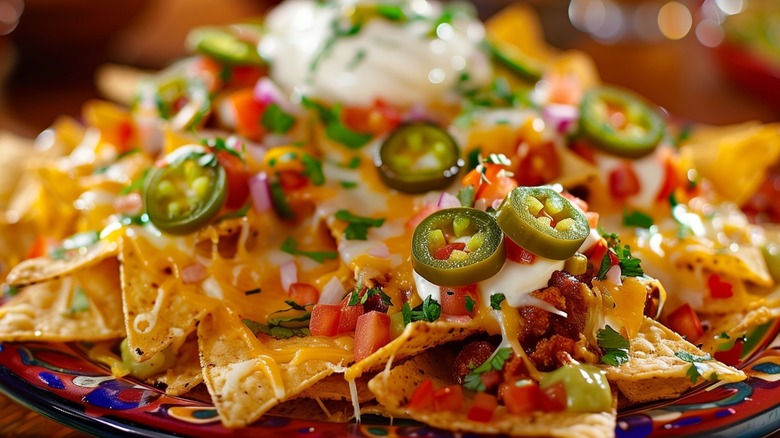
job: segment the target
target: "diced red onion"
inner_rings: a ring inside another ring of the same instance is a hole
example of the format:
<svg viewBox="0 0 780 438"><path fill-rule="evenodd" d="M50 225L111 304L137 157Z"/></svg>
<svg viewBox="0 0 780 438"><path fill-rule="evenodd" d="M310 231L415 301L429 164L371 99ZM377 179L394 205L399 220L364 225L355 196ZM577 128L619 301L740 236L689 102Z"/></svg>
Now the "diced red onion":
<svg viewBox="0 0 780 438"><path fill-rule="evenodd" d="M289 291L291 284L298 282L298 278L297 267L294 261L291 260L282 264L279 269L280 271L280 276L282 287L284 291Z"/></svg>
<svg viewBox="0 0 780 438"><path fill-rule="evenodd" d="M181 279L184 284L189 284L198 283L204 280L208 276L207 268L203 265L199 263L195 263L184 267L181 271Z"/></svg>
<svg viewBox="0 0 780 438"><path fill-rule="evenodd" d="M607 271L606 275L606 279L619 286L622 285L621 274L622 276L622 271L619 265L614 265Z"/></svg>
<svg viewBox="0 0 780 438"><path fill-rule="evenodd" d="M269 105L273 103L278 103L284 100L284 96L277 86L267 77L263 77L257 81L253 90L253 96L256 101L264 105Z"/></svg>
<svg viewBox="0 0 780 438"><path fill-rule="evenodd" d="M446 208L457 208L463 206L458 198L451 194L444 191L439 198L437 205L438 207L443 209Z"/></svg>
<svg viewBox="0 0 780 438"><path fill-rule="evenodd" d="M577 121L579 117L579 109L576 107L571 105L557 104L547 104L542 110L542 117L546 124L551 126L559 133L571 133L576 127Z"/></svg>
<svg viewBox="0 0 780 438"><path fill-rule="evenodd" d="M346 290L338 278L334 276L324 285L318 301L319 304L339 304L346 294Z"/></svg>
<svg viewBox="0 0 780 438"><path fill-rule="evenodd" d="M389 249L386 244L382 243L382 244L375 246L368 251L367 250L367 254L373 257L384 259L390 259L390 254Z"/></svg>
<svg viewBox="0 0 780 438"><path fill-rule="evenodd" d="M485 198L481 198L476 200L474 204L474 208L479 210L486 211L488 206L487 204L487 200Z"/></svg>
<svg viewBox="0 0 780 438"><path fill-rule="evenodd" d="M491 207L495 210L499 210L498 209L503 202L504 199L497 199L493 200Z"/></svg>
<svg viewBox="0 0 780 438"><path fill-rule="evenodd" d="M272 206L267 174L264 172L260 172L257 174L252 176L248 181L249 186L252 199L255 210L260 213L268 211Z"/></svg>

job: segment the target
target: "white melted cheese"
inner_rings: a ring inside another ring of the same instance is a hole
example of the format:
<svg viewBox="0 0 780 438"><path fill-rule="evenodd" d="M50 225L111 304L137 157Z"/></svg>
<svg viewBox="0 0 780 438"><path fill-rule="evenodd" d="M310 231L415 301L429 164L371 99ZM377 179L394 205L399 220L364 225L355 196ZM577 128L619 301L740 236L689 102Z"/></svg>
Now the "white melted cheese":
<svg viewBox="0 0 780 438"><path fill-rule="evenodd" d="M548 282L554 271L563 269L565 261L553 260L537 256L533 264L525 264L506 261L500 271L494 276L479 283L479 287L483 303L490 303L490 295L501 293L505 295L507 303L511 306L518 307L526 304L525 295L531 292L547 286Z"/></svg>
<svg viewBox="0 0 780 438"><path fill-rule="evenodd" d="M433 300L440 302L441 296L441 291L440 286L436 285L424 278L415 271L413 271L413 276L415 283L416 290L419 297L424 301L429 297Z"/></svg>
<svg viewBox="0 0 780 438"><path fill-rule="evenodd" d="M423 18L397 22L381 18L368 19L357 32L348 36L334 36L334 26L347 30L351 25L348 12L356 2L340 1L332 5L310 0L291 0L283 3L268 14L265 22L266 32L259 46L259 52L271 65L270 76L285 92L296 93L334 103L369 106L378 98L392 105L406 106L433 101L440 101L460 83L462 76L467 75L469 84L476 86L488 84L491 74L491 68L485 53L478 45L484 35L484 26L476 19L459 19L434 29L434 23L441 13L441 6L437 3L423 1L413 2L414 14ZM429 37L433 31L438 37Z"/></svg>

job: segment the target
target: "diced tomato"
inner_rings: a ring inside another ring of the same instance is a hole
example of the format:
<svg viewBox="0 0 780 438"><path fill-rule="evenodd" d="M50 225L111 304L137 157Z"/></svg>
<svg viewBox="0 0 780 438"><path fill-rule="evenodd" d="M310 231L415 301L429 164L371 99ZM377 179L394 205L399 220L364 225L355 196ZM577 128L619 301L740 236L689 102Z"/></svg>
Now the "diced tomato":
<svg viewBox="0 0 780 438"><path fill-rule="evenodd" d="M357 304L353 306L349 306L347 303L347 299L352 295L349 293L341 305L338 330L337 331L339 334L356 330L357 321L359 317L364 314L364 309L362 304Z"/></svg>
<svg viewBox="0 0 780 438"><path fill-rule="evenodd" d="M735 341L732 347L728 350L720 351L716 351L713 355L715 359L724 363L731 366L735 366L739 364L742 355L744 343L742 338Z"/></svg>
<svg viewBox="0 0 780 438"><path fill-rule="evenodd" d="M408 407L411 409L425 411L433 411L435 408L434 393L435 391L433 383L431 379L427 379L420 384L411 395Z"/></svg>
<svg viewBox="0 0 780 438"><path fill-rule="evenodd" d="M126 120L119 123L116 127L116 131L117 149L120 153L130 151L132 148L135 135L135 128L131 120Z"/></svg>
<svg viewBox="0 0 780 438"><path fill-rule="evenodd" d="M589 212L589 204L584 200L572 194L567 191L562 191L561 195L578 207L584 212Z"/></svg>
<svg viewBox="0 0 780 438"><path fill-rule="evenodd" d="M604 256L608 252L608 247L607 243L604 238L600 238L590 249L586 250L585 254L588 258L589 263L598 269Z"/></svg>
<svg viewBox="0 0 780 438"><path fill-rule="evenodd" d="M256 140L260 139L264 133L264 129L261 123L261 118L266 106L255 100L253 88L243 88L227 95L226 102L235 118L235 128L238 133L251 139Z"/></svg>
<svg viewBox="0 0 780 438"><path fill-rule="evenodd" d="M297 304L303 306L317 303L319 299L319 292L317 288L307 283L296 282L290 285L289 294L293 301Z"/></svg>
<svg viewBox="0 0 780 438"><path fill-rule="evenodd" d="M516 263L527 264L532 264L535 260L536 255L526 250L507 237L505 237L506 256L510 260Z"/></svg>
<svg viewBox="0 0 780 438"><path fill-rule="evenodd" d="M468 412L467 417L469 420L481 422L488 422L493 418L494 412L497 406L497 398L489 393L481 392L476 394L472 405Z"/></svg>
<svg viewBox="0 0 780 438"><path fill-rule="evenodd" d="M734 295L733 290L733 286L729 283L722 280L719 275L713 273L708 276L707 284L712 298L719 299L723 299L730 298Z"/></svg>
<svg viewBox="0 0 780 438"><path fill-rule="evenodd" d="M663 159L664 171L664 181L656 197L656 201L665 201L676 189L680 184L679 178L675 164L670 154L666 154Z"/></svg>
<svg viewBox="0 0 780 438"><path fill-rule="evenodd" d="M369 356L391 341L390 332L390 318L387 314L376 311L372 311L358 316L355 331L354 359L356 363Z"/></svg>
<svg viewBox="0 0 780 438"><path fill-rule="evenodd" d="M510 412L517 415L522 415L539 409L539 403L544 396L537 383L530 381L525 384L518 386L513 383L502 384L500 392L505 405Z"/></svg>
<svg viewBox="0 0 780 438"><path fill-rule="evenodd" d="M282 171L277 173L280 183L285 191L292 191L300 189L308 185L309 181L307 177L299 173L292 171Z"/></svg>
<svg viewBox="0 0 780 438"><path fill-rule="evenodd" d="M44 236L38 236L35 240L32 245L28 251L27 256L28 260L30 258L45 257L48 253L49 247L54 244L54 240L48 237Z"/></svg>
<svg viewBox="0 0 780 438"><path fill-rule="evenodd" d="M589 144L581 139L577 139L572 142L569 146L572 151L584 159L591 163L595 164L595 149Z"/></svg>
<svg viewBox="0 0 780 438"><path fill-rule="evenodd" d="M667 318L667 326L672 330L684 337L690 342L694 342L700 338L703 335L704 331L699 318L689 303L684 303L669 314Z"/></svg>
<svg viewBox="0 0 780 438"><path fill-rule="evenodd" d="M558 152L552 142L542 142L538 143L526 142L521 142L517 150L517 164L514 169L514 178L520 185L527 186L534 186L547 183L553 180L559 176L561 171L561 164Z"/></svg>
<svg viewBox="0 0 780 438"><path fill-rule="evenodd" d="M567 397L565 387L563 383L559 382L554 384L549 387L542 390L542 396L540 399L539 406L542 410L552 412L565 410L567 407Z"/></svg>
<svg viewBox="0 0 780 438"><path fill-rule="evenodd" d="M371 107L347 107L343 108L341 115L345 125L353 131L377 134L388 132L400 124L402 116L399 110L389 105L380 99L377 99Z"/></svg>
<svg viewBox="0 0 780 438"><path fill-rule="evenodd" d="M230 209L236 209L241 207L246 203L249 196L249 186L248 182L250 175L246 165L241 159L227 151L221 151L217 153L217 158L219 162L225 170L227 178L228 193L225 206Z"/></svg>
<svg viewBox="0 0 780 438"><path fill-rule="evenodd" d="M461 410L463 405L463 396L462 387L459 385L451 385L435 391L434 398L435 410L438 412L457 412Z"/></svg>
<svg viewBox="0 0 780 438"><path fill-rule="evenodd" d="M438 260L445 260L449 259L453 251L457 250L462 251L467 245L463 242L452 242L438 249L434 253L434 258Z"/></svg>
<svg viewBox="0 0 780 438"><path fill-rule="evenodd" d="M309 329L312 335L319 336L334 336L338 333L339 325L339 321L341 313L341 306L334 304L316 304L312 309L309 325Z"/></svg>
<svg viewBox="0 0 780 438"><path fill-rule="evenodd" d="M639 193L640 189L640 182L630 161L622 161L620 165L611 170L608 177L609 185L609 191L614 198L621 200Z"/></svg>
<svg viewBox="0 0 780 438"><path fill-rule="evenodd" d="M489 163L482 163L483 171L478 168L471 170L462 180L462 186L472 186L475 190L475 200L480 199L485 199L489 200L502 199L512 190L518 186L517 181L511 177L505 176L507 168L501 164Z"/></svg>
<svg viewBox="0 0 780 438"><path fill-rule="evenodd" d="M244 88L249 87L253 87L258 80L265 74L265 69L254 66L242 66L240 65L232 67L229 80L227 87Z"/></svg>
<svg viewBox="0 0 780 438"><path fill-rule="evenodd" d="M441 298L442 314L458 316L467 315L473 315L474 308L476 310L477 297L476 284L458 287L441 287ZM470 312L467 307L467 299L470 299L474 306Z"/></svg>
<svg viewBox="0 0 780 438"><path fill-rule="evenodd" d="M503 376L502 371L492 370L487 372L480 374L480 378L484 386L489 390L498 386L503 380Z"/></svg>

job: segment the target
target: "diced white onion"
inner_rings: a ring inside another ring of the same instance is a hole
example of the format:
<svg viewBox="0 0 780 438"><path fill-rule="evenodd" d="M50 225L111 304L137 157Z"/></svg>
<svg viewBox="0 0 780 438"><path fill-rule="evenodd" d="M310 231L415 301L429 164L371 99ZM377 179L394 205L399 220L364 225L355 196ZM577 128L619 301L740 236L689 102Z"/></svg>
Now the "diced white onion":
<svg viewBox="0 0 780 438"><path fill-rule="evenodd" d="M297 267L294 261L291 260L284 263L280 266L280 276L282 287L284 291L289 291L292 284L298 282L298 276Z"/></svg>
<svg viewBox="0 0 780 438"><path fill-rule="evenodd" d="M324 285L318 301L319 304L339 304L346 294L346 290L343 285L335 275Z"/></svg>

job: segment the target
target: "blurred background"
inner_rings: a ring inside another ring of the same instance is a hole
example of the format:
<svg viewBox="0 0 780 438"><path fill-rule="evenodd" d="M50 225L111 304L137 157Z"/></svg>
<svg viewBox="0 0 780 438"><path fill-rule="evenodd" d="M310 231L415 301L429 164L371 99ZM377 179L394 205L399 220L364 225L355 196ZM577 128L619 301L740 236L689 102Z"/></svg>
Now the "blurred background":
<svg viewBox="0 0 780 438"><path fill-rule="evenodd" d="M592 56L604 81L634 89L683 119L708 124L729 124L747 120L780 121L780 0L526 0L539 15L546 41L560 49L580 49ZM84 100L99 96L95 84L95 70L104 63L116 63L155 70L186 54L184 40L189 29L200 24L218 24L261 13L279 1L265 0L126 0L114 3L101 0L0 0L0 128L31 136L50 125L58 114L77 115ZM508 4L511 0L472 0L484 19Z"/></svg>

